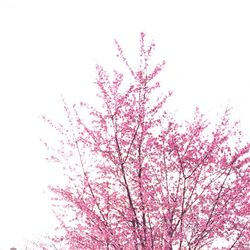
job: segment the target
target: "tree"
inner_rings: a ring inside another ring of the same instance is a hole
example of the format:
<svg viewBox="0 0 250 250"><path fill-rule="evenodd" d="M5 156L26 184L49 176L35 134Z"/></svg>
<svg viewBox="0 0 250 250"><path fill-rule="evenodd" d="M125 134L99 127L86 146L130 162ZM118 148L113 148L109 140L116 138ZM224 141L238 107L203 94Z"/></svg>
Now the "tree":
<svg viewBox="0 0 250 250"><path fill-rule="evenodd" d="M52 151L49 159L62 165L68 181L65 185L49 187L54 194L54 209L60 225L55 237L51 237L54 243L65 243L65 248L72 249L239 249L250 249L250 222L249 154L250 144L241 143L242 135L236 123L230 123L230 109L226 109L217 124L211 125L197 107L192 121L179 123L167 108L167 101L172 93L158 96L160 85L156 78L164 66L164 61L152 68L149 62L155 46L153 42L147 45L145 41L145 34L140 34L140 62L138 68L132 69L120 45L116 42L119 57L125 64L128 73L123 74L115 71L112 81L104 68L99 65L96 66L97 74L96 84L99 91L98 95L103 104L101 108L95 108L83 102L70 107L64 99L64 108L67 115L68 125L56 124L46 117L43 118L62 135L60 148L53 150L46 142L45 145ZM90 121L83 115L87 109ZM131 77L125 80L125 74Z"/></svg>

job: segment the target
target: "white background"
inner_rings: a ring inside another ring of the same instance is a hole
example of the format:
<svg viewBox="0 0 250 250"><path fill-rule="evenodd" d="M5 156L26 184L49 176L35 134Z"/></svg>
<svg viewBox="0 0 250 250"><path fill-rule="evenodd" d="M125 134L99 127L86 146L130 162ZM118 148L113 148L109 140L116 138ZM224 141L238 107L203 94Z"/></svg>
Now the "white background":
<svg viewBox="0 0 250 250"><path fill-rule="evenodd" d="M228 104L234 107L233 116L242 121L242 128L248 139L250 125L249 114L250 100L249 95L250 73L250 1L235 0L185 1L144 1L128 0L124 1L66 0L0 0L0 175L0 249L8 249L12 246L18 246L27 239L31 239L41 233L49 231L53 222L48 201L44 192L48 184L56 182L60 178L54 168L44 161L45 152L39 141L39 137L54 136L46 133L47 131L39 116L44 113L56 119L62 110L60 98L61 93L71 101L77 101L82 98L93 99L94 95L93 87L95 62L99 62L110 68L116 65L114 38L118 39L130 59L134 61L138 45L139 32L145 32L149 41L153 39L156 43L155 60L167 59L167 65L162 77L164 89L171 89L175 91L174 99L175 107L184 117L188 117L197 105L211 117L221 110Z"/></svg>

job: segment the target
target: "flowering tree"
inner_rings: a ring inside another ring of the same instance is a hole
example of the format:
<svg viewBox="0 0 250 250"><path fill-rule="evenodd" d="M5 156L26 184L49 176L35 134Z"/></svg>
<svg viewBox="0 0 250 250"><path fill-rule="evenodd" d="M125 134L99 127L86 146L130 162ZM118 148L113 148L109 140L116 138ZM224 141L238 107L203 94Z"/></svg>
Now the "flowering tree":
<svg viewBox="0 0 250 250"><path fill-rule="evenodd" d="M67 115L68 125L55 124L45 117L43 118L62 135L60 148L54 149L45 143L51 151L50 159L62 165L68 181L64 185L50 187L54 194L54 205L55 213L60 223L56 236L51 239L55 243L64 243L68 249L211 249L250 249L250 194L249 177L250 144L243 145L237 123L231 124L229 120L230 110L226 110L217 125L212 126L204 117L197 108L192 121L179 124L171 113L166 110L167 101L172 93L158 97L157 90L160 86L156 78L164 65L164 61L153 68L149 63L154 47L154 42L146 46L145 35L141 32L140 41L140 64L134 71L129 64L120 45L116 42L119 57L125 64L129 78L125 80L125 75L115 71L112 81L107 73L99 64L96 68L97 72L96 84L99 90L99 97L103 104L101 108L95 108L85 103L70 107L64 100L64 107ZM90 122L83 114L83 110L88 111Z"/></svg>

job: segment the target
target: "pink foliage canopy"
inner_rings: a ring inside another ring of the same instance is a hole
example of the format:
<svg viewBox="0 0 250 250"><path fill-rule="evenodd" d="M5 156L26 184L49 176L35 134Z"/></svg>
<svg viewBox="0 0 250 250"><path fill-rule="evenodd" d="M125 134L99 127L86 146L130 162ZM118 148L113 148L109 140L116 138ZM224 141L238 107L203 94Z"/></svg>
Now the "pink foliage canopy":
<svg viewBox="0 0 250 250"><path fill-rule="evenodd" d="M241 143L242 136L236 124L231 124L229 119L230 109L226 110L217 125L212 127L197 108L192 122L184 122L180 124L166 108L171 92L154 99L161 84L156 80L165 63L164 61L152 68L149 62L155 46L153 42L146 46L145 34L141 33L140 40L140 64L133 70L117 41L118 55L128 70L125 75L115 71L112 79L100 64L96 66L97 76L96 83L99 90L98 95L103 104L100 110L83 102L71 107L64 100L64 106L69 125L57 125L44 116L45 121L55 128L62 136L60 149L52 149L46 144L52 153L50 159L62 165L68 180L65 186L56 186L50 187L54 194L54 211L60 223L58 230L52 238L53 244L63 244L69 249L216 249L250 249L249 238L250 227L249 180L250 145ZM82 113L83 109L88 111L90 123ZM130 77L128 81L124 79L126 74Z"/></svg>

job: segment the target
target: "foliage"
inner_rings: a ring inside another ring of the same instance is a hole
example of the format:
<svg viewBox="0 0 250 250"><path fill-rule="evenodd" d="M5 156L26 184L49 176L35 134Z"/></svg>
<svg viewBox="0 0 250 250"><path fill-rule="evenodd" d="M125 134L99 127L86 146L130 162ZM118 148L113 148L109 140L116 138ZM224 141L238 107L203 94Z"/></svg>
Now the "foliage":
<svg viewBox="0 0 250 250"><path fill-rule="evenodd" d="M44 116L44 120L57 130L62 136L60 148L54 149L45 143L51 153L50 160L57 162L62 166L68 181L64 185L50 187L54 194L54 211L60 223L56 236L51 238L54 243L65 244L65 248L74 249L250 249L249 240L250 225L249 220L249 190L249 154L250 144L242 145L242 136L236 124L231 124L229 118L231 110L227 109L216 126L211 126L197 107L192 122L179 123L166 108L168 99L172 93L157 95L160 84L156 79L164 65L164 61L153 68L149 64L154 47L154 42L146 46L145 35L141 32L140 41L140 66L134 70L129 64L119 44L116 42L119 58L124 62L128 71L125 75L115 71L112 80L101 65L96 65L98 94L103 106L97 109L83 102L71 107L64 101L64 106L69 125L57 125ZM124 78L126 74L130 76L129 80ZM83 112L88 110L88 116Z"/></svg>

